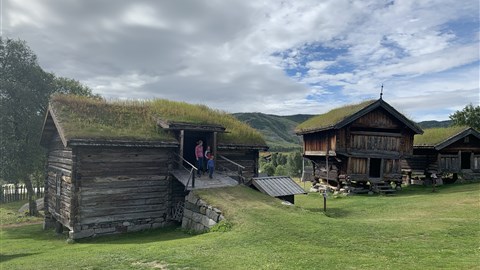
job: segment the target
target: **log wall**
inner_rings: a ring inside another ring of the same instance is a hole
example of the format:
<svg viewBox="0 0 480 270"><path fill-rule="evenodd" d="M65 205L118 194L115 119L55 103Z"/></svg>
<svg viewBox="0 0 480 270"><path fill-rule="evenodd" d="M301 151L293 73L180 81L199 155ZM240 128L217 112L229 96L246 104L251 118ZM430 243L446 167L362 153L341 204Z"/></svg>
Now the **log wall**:
<svg viewBox="0 0 480 270"><path fill-rule="evenodd" d="M308 134L303 134L304 148L305 151L326 152L327 150L331 151L335 151L336 149L337 140L336 133L328 131L320 132Z"/></svg>
<svg viewBox="0 0 480 270"><path fill-rule="evenodd" d="M223 149L219 148L217 151L217 155L221 155L245 167L242 171L242 175L247 178L250 178L258 176L258 159L259 155L258 150L231 149ZM235 172L239 169L235 165L218 157L216 159L216 169L221 170L224 168L229 169L227 170Z"/></svg>
<svg viewBox="0 0 480 270"><path fill-rule="evenodd" d="M71 238L75 239L106 234L119 233L161 227L168 224L172 209L179 197L184 198L183 189L178 188L179 183L169 176L169 168L172 164L173 158L172 153L176 148L149 148L115 147L108 148L100 147L78 147L78 158L76 175L78 186L78 207L72 210L75 214L75 226L71 232Z"/></svg>
<svg viewBox="0 0 480 270"><path fill-rule="evenodd" d="M51 222L52 218L63 224L66 227L71 229L73 226L73 220L71 208L74 203L74 194L73 196L74 186L72 181L73 161L73 150L64 146L57 132L52 137L52 138L48 146L47 167L47 171L45 185L45 195L44 199L45 211L45 223L47 224Z"/></svg>

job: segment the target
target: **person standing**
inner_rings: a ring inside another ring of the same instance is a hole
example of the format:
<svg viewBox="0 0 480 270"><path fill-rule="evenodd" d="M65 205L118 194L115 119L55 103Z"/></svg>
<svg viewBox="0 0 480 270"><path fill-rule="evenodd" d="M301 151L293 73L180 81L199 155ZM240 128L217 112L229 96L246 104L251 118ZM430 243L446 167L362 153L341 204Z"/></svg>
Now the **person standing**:
<svg viewBox="0 0 480 270"><path fill-rule="evenodd" d="M205 172L208 172L208 168L207 164L209 160L211 155L212 155L210 146L205 147L207 148L204 154L204 168L206 168Z"/></svg>
<svg viewBox="0 0 480 270"><path fill-rule="evenodd" d="M195 155L197 163L197 175L200 177L203 173L203 154L204 156L203 149L203 142L204 141L200 140L197 142L197 146L195 148Z"/></svg>
<svg viewBox="0 0 480 270"><path fill-rule="evenodd" d="M209 146L207 146L207 149L206 149L204 157L205 157L208 163L208 159L209 160L211 155L212 155L211 151L211 147Z"/></svg>
<svg viewBox="0 0 480 270"><path fill-rule="evenodd" d="M210 157L207 163L207 167L209 174L209 178L212 179L213 174L215 166L214 161L214 156L212 155L210 155Z"/></svg>

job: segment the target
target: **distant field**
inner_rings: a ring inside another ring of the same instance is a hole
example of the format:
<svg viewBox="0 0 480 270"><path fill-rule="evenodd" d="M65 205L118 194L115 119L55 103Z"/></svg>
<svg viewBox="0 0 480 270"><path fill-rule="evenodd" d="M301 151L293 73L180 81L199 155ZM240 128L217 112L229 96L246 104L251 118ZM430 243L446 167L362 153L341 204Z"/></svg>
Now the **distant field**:
<svg viewBox="0 0 480 270"><path fill-rule="evenodd" d="M338 198L328 197L326 215L322 212L323 200L317 193L296 197L296 207L283 206L279 201L249 189L240 187L198 192L204 199L223 210L232 227L225 232L213 232L200 235L187 234L176 228L170 228L88 240L67 245L65 235L56 236L53 231L42 231L41 225L28 225L11 228L2 228L0 234L0 269L480 269L480 183L472 184L441 186L436 193L432 193L430 188L410 187L395 196L358 196ZM6 209L11 207L5 204L0 206L2 219Z"/></svg>

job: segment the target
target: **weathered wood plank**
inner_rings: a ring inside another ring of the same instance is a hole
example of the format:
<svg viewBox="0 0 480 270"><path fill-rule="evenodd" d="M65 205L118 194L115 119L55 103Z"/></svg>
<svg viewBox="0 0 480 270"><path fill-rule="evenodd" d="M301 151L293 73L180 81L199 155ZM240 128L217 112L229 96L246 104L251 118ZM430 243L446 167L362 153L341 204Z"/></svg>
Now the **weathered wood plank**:
<svg viewBox="0 0 480 270"><path fill-rule="evenodd" d="M109 207L111 206L103 207L85 207L81 206L79 209L79 213L82 219L94 217L98 217L116 215L122 215L126 214L135 213L140 215L145 212L165 211L167 210L166 203L153 205L129 206L125 206Z"/></svg>
<svg viewBox="0 0 480 270"><path fill-rule="evenodd" d="M150 187L139 187L119 188L115 188L113 187L109 189L101 189L93 187L94 188L88 187L81 187L79 188L80 194L83 196L96 195L108 195L119 194L134 193L155 192L159 192L166 191L167 189L167 185L165 184L166 185L161 185Z"/></svg>
<svg viewBox="0 0 480 270"><path fill-rule="evenodd" d="M79 198L81 202L82 205L83 202L94 201L100 202L103 201L119 201L137 199L147 199L158 198L166 195L165 191L161 192L144 192L140 194L123 193L115 194L110 194L107 196L96 194L86 194L80 193Z"/></svg>
<svg viewBox="0 0 480 270"><path fill-rule="evenodd" d="M77 175L80 180L84 177L99 177L118 176L122 176L145 175L159 175L168 176L168 168L161 166L163 167L145 167L136 169L126 168L116 168L114 171L109 168L104 168L104 170L91 170L79 169Z"/></svg>
<svg viewBox="0 0 480 270"><path fill-rule="evenodd" d="M106 200L100 201L90 200L86 200L82 202L81 207L87 209L85 208L96 207L105 207L109 206L114 207L118 206L120 204L123 206L130 206L149 205L162 204L167 203L167 197L152 197L154 198L149 198L133 199L120 201L118 200Z"/></svg>
<svg viewBox="0 0 480 270"><path fill-rule="evenodd" d="M82 183L89 184L100 184L105 183L112 184L110 183L130 182L134 182L136 181L140 183L140 182L145 181L166 181L168 182L169 180L167 176L153 175L132 175L128 176L123 176L101 177L83 177L82 179Z"/></svg>
<svg viewBox="0 0 480 270"><path fill-rule="evenodd" d="M166 211L151 211L153 212L132 213L126 214L110 215L108 216L96 217L80 218L79 220L81 225L97 223L102 223L120 221L137 219L152 218L157 218L162 217L167 214Z"/></svg>

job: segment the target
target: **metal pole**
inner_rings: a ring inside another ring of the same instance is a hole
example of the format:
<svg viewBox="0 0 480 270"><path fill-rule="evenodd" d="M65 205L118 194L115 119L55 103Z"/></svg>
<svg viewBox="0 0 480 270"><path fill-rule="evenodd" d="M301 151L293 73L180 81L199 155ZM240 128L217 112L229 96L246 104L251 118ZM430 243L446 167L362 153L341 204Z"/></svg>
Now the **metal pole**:
<svg viewBox="0 0 480 270"><path fill-rule="evenodd" d="M192 188L196 187L195 186L195 177L196 173L194 169L192 168L191 172L192 176Z"/></svg>
<svg viewBox="0 0 480 270"><path fill-rule="evenodd" d="M326 207L327 197L327 193L326 188L323 193L324 210L325 213L326 211Z"/></svg>

